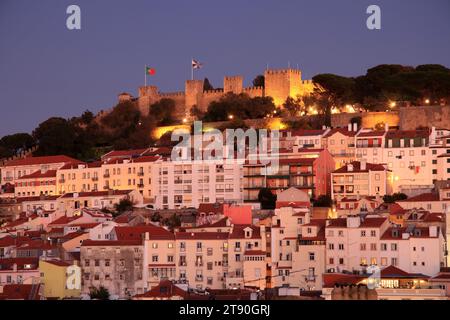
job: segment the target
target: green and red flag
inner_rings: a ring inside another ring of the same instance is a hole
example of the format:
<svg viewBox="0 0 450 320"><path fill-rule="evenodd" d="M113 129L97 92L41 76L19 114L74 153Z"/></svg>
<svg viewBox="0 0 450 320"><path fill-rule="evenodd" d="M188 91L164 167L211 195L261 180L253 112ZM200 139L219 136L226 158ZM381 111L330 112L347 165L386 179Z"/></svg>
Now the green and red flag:
<svg viewBox="0 0 450 320"><path fill-rule="evenodd" d="M155 69L150 67L146 67L146 74L149 75L155 75L156 71Z"/></svg>

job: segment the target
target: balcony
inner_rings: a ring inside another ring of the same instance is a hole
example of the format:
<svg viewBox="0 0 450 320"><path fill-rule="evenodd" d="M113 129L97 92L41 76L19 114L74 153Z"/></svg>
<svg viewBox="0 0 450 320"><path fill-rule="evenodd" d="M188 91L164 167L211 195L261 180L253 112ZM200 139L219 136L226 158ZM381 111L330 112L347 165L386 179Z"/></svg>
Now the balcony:
<svg viewBox="0 0 450 320"><path fill-rule="evenodd" d="M203 262L196 262L195 265L197 267L203 267L204 263L203 265Z"/></svg>
<svg viewBox="0 0 450 320"><path fill-rule="evenodd" d="M98 176L94 176L90 179L95 182L96 180L97 182L99 178L98 177Z"/></svg>
<svg viewBox="0 0 450 320"><path fill-rule="evenodd" d="M185 266L183 267L187 266L187 262L185 261L180 261L179 264L179 266Z"/></svg>
<svg viewBox="0 0 450 320"><path fill-rule="evenodd" d="M60 179L57 181L61 184L65 183L67 181L63 178L61 179Z"/></svg>
<svg viewBox="0 0 450 320"><path fill-rule="evenodd" d="M104 173L103 177L105 178L109 178L110 176L110 174L108 173Z"/></svg>
<svg viewBox="0 0 450 320"><path fill-rule="evenodd" d="M139 171L138 173L137 171L137 176L144 176L144 172L143 171Z"/></svg>
<svg viewBox="0 0 450 320"><path fill-rule="evenodd" d="M138 186L136 187L140 188L144 188L144 184L142 183L140 183L136 185Z"/></svg>
<svg viewBox="0 0 450 320"><path fill-rule="evenodd" d="M13 180L13 177L5 177L2 179L6 182L9 182Z"/></svg>
<svg viewBox="0 0 450 320"><path fill-rule="evenodd" d="M195 277L195 281L199 281L199 282L203 281L203 276L198 275Z"/></svg>
<svg viewBox="0 0 450 320"><path fill-rule="evenodd" d="M103 186L104 191L105 190L109 190L110 189L109 185L104 185L106 186Z"/></svg>

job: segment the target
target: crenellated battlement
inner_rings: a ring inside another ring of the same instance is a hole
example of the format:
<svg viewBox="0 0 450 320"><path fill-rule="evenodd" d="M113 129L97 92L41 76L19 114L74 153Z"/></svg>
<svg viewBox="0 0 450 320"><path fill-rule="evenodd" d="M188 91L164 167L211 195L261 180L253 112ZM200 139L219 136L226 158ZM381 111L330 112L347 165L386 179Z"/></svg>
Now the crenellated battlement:
<svg viewBox="0 0 450 320"><path fill-rule="evenodd" d="M165 92L160 92L157 86L152 85L139 87L139 97L135 100L131 94L123 93L119 95L119 102L128 101L132 101L136 103L142 114L146 115L149 111L149 107L161 99L165 98L174 100L176 105L177 115L181 119L189 116L191 108L195 106L205 111L211 102L216 101L224 95L228 93L239 94L244 93L251 97L261 97L268 96L272 97L274 102L277 106L281 106L288 97L295 97L307 94L313 91L314 87L312 80L301 80L301 70L290 68L285 69L269 69L264 71L265 81L265 86L253 87L243 87L244 77L239 75L229 76L225 76L223 82L223 89L203 90L204 84L204 80L185 80L185 91Z"/></svg>
<svg viewBox="0 0 450 320"><path fill-rule="evenodd" d="M206 90L202 93L206 95L211 94L224 93L224 90L222 89L215 89L211 90Z"/></svg>
<svg viewBox="0 0 450 320"><path fill-rule="evenodd" d="M269 69L265 70L265 74L271 75L284 74L296 74L301 75L301 71L297 69L287 68L289 69Z"/></svg>
<svg viewBox="0 0 450 320"><path fill-rule="evenodd" d="M185 92L181 91L177 91L179 92L158 92L158 95L163 98L177 97L181 97L185 96Z"/></svg>

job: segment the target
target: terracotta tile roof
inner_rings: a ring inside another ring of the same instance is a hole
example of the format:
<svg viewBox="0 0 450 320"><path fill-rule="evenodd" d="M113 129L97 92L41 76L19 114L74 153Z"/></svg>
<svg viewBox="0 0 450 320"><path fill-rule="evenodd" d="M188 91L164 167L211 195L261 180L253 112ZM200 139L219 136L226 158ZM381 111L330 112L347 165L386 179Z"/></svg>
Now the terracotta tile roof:
<svg viewBox="0 0 450 320"><path fill-rule="evenodd" d="M229 238L229 233L225 232L176 232L175 234L175 238L181 240L225 240Z"/></svg>
<svg viewBox="0 0 450 320"><path fill-rule="evenodd" d="M37 290L33 291L33 284L7 284L3 286L3 291L0 295L0 300L40 300L40 294L39 296L40 288L40 284L37 285Z"/></svg>
<svg viewBox="0 0 450 320"><path fill-rule="evenodd" d="M111 151L105 154L101 157L102 159L106 158L121 157L129 157L142 155L144 153L149 149L147 148L144 148L140 149L121 150L117 150Z"/></svg>
<svg viewBox="0 0 450 320"><path fill-rule="evenodd" d="M40 261L44 262L58 266L65 267L67 267L73 264L70 263L65 261L53 259L49 260L42 260Z"/></svg>
<svg viewBox="0 0 450 320"><path fill-rule="evenodd" d="M49 228L50 227L58 225L66 225L72 222L81 218L83 216L74 216L70 217L66 216L63 216L55 220L48 224Z"/></svg>
<svg viewBox="0 0 450 320"><path fill-rule="evenodd" d="M110 246L138 246L142 245L142 241L140 240L92 240L88 239L83 241L82 246L82 247L93 246L105 246L103 247Z"/></svg>
<svg viewBox="0 0 450 320"><path fill-rule="evenodd" d="M97 168L101 167L102 163L101 161L96 161L92 162L86 163L79 162L81 163L70 163L66 164L58 170L65 170L76 169L80 166L78 165L84 165L86 169L87 168Z"/></svg>
<svg viewBox="0 0 450 320"><path fill-rule="evenodd" d="M154 162L161 159L161 157L159 156L141 156L141 157L134 159L133 160L134 164L135 163Z"/></svg>
<svg viewBox="0 0 450 320"><path fill-rule="evenodd" d="M207 223L198 226L185 228L186 230L190 229L209 228L216 228L231 227L231 222L229 222L229 218L227 217L225 217L213 223Z"/></svg>
<svg viewBox="0 0 450 320"><path fill-rule="evenodd" d="M408 138L412 139L415 138L425 138L429 137L430 133L430 130L426 129L428 130L392 130L388 131L386 135L386 139L401 138Z"/></svg>
<svg viewBox="0 0 450 320"><path fill-rule="evenodd" d="M373 171L387 171L387 170L382 164L378 164L366 163L366 168L365 170L361 170L361 163L358 161L354 161L350 163L353 165L353 170L351 171L348 170L348 164L332 172L335 173L357 173Z"/></svg>
<svg viewBox="0 0 450 320"><path fill-rule="evenodd" d="M377 228L379 227L388 220L387 218L383 217L379 218L377 217L375 218L365 218L361 223L359 227L360 228ZM327 228L345 228L347 227L347 223L346 218L338 218L336 219L330 219Z"/></svg>
<svg viewBox="0 0 450 320"><path fill-rule="evenodd" d="M260 232L260 228L252 225L234 225L232 231L229 236L230 239L244 239L245 237L245 230L243 229L249 228L253 229L252 230L252 234L251 239L260 239L261 237Z"/></svg>
<svg viewBox="0 0 450 320"><path fill-rule="evenodd" d="M279 164L290 164L309 165L313 165L317 158L290 158L288 159L279 159Z"/></svg>
<svg viewBox="0 0 450 320"><path fill-rule="evenodd" d="M26 265L30 265L32 267L27 269L28 270L36 270L38 266L39 260L38 258L2 258L4 259L0 259L0 270L13 270L14 263L15 265L16 263L18 271L19 270L24 270Z"/></svg>
<svg viewBox="0 0 450 320"><path fill-rule="evenodd" d="M435 193L424 193L419 195L411 197L405 200L399 200L398 203L407 202L423 202L440 201L439 196L439 194Z"/></svg>
<svg viewBox="0 0 450 320"><path fill-rule="evenodd" d="M82 236L88 234L88 232L82 232L76 231L67 234L60 238L63 242L65 242L76 238L80 236Z"/></svg>
<svg viewBox="0 0 450 320"><path fill-rule="evenodd" d="M448 280L450 281L450 273L439 273L439 274L431 278L430 281L445 280L445 281Z"/></svg>
<svg viewBox="0 0 450 320"><path fill-rule="evenodd" d="M49 178L56 178L56 170L49 170L45 172L43 172L40 170L38 170L31 174L25 175L19 178L20 180L25 179L32 179Z"/></svg>
<svg viewBox="0 0 450 320"><path fill-rule="evenodd" d="M35 165L45 164L68 163L80 163L80 161L76 159L67 156L61 155L58 155L54 156L35 157L31 157L20 159L16 159L8 161L4 166L18 166Z"/></svg>
<svg viewBox="0 0 450 320"><path fill-rule="evenodd" d="M198 213L215 213L213 214L219 213L219 214L224 212L224 204L222 203L200 203L198 209Z"/></svg>
<svg viewBox="0 0 450 320"><path fill-rule="evenodd" d="M166 299L170 298L174 296L179 296L185 299L188 295L187 291L185 291L180 288L174 284L169 280L162 280L158 285L154 287L150 290L142 294L135 295L134 297L137 298L157 298L162 299L166 298Z"/></svg>
<svg viewBox="0 0 450 320"><path fill-rule="evenodd" d="M361 132L357 134L357 137L382 137L387 132L385 131L380 131L375 130L371 131Z"/></svg>
<svg viewBox="0 0 450 320"><path fill-rule="evenodd" d="M291 136L320 136L324 134L326 130L316 129L309 130L307 129L294 129L290 130L286 130L291 132Z"/></svg>
<svg viewBox="0 0 450 320"><path fill-rule="evenodd" d="M324 137L324 138L328 138L337 133L341 133L341 134L349 137L353 137L355 136L357 132L353 131L348 131L348 128L333 128L335 129L331 129Z"/></svg>
<svg viewBox="0 0 450 320"><path fill-rule="evenodd" d="M44 201L53 201L57 200L60 196L58 195L54 195L56 196L40 196L24 197L20 197L16 198L17 203L27 202Z"/></svg>
<svg viewBox="0 0 450 320"><path fill-rule="evenodd" d="M175 240L175 237L173 233L167 230L162 227L151 225L146 225L144 226L129 226L115 227L114 229L118 240L141 240L144 234L148 232L150 240Z"/></svg>
<svg viewBox="0 0 450 320"><path fill-rule="evenodd" d="M407 232L407 228L405 227L389 227L384 233L381 237L382 240L407 240L402 237L403 233ZM430 238L429 228L427 227L415 227L413 232L408 232L410 238ZM393 232L395 231L396 233Z"/></svg>

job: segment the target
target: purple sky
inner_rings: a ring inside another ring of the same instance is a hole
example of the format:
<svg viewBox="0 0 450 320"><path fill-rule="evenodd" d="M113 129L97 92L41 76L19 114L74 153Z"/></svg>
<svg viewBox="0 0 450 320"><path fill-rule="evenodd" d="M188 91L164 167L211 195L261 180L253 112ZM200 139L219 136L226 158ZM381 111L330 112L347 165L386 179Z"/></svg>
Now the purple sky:
<svg viewBox="0 0 450 320"><path fill-rule="evenodd" d="M136 95L138 86L143 85L144 65L148 64L156 69L157 75L149 80L163 91L183 90L185 79L190 78L190 60L193 56L206 65L196 74L198 78L208 77L214 86L221 87L224 75L242 74L246 85L269 64L273 69L299 65L305 79L326 72L351 76L363 74L367 68L383 63L395 63L411 65L434 63L450 66L450 1L446 0L309 0L257 0L197 0L193 1L179 0L0 0L0 136L21 131L30 132L41 122L51 116L69 117L79 115L86 109L96 112L112 106L116 101L118 93L126 91ZM366 7L371 4L379 4L382 11L382 30L372 32L366 28ZM66 29L66 7L71 4L78 4L82 11L82 31L70 31Z"/></svg>

